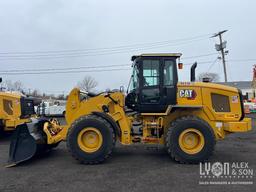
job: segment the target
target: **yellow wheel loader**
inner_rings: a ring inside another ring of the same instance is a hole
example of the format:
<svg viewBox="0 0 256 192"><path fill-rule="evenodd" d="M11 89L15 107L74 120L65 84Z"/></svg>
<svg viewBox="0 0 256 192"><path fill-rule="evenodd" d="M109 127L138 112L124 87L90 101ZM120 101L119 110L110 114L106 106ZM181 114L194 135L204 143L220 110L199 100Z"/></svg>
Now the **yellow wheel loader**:
<svg viewBox="0 0 256 192"><path fill-rule="evenodd" d="M16 126L27 122L30 122L30 117L35 116L35 114L33 101L34 100L27 97L21 96L22 95L16 93L0 92L0 136L4 135L6 132L15 130Z"/></svg>
<svg viewBox="0 0 256 192"><path fill-rule="evenodd" d="M97 94L82 91L75 87L68 96L65 117L67 124L62 126L56 121L49 121L41 120L19 126L16 132L16 137L11 143L9 161L9 166L15 165L34 156L39 149L49 150L62 141L66 141L68 150L73 157L83 164L95 164L103 162L110 156L117 140L124 145L130 145L135 143L163 145L172 159L181 163L196 163L205 161L212 155L216 140L222 139L227 135L234 132L246 132L251 130L251 119L245 118L244 114L241 91L235 88L217 84L201 82L195 82L195 73L196 63L191 68L191 82L178 82L177 65L176 60L182 55L175 53L171 54L144 54L131 57L133 70L127 94L123 94L122 90L113 92L109 91Z"/></svg>

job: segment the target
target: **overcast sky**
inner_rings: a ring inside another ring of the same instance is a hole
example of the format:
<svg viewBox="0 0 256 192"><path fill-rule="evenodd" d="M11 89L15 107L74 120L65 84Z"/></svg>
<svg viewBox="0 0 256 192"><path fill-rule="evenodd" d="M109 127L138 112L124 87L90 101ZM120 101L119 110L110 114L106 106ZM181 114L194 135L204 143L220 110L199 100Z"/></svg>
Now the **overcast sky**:
<svg viewBox="0 0 256 192"><path fill-rule="evenodd" d="M19 69L30 69L104 66L130 64L131 55L150 52L181 52L184 58L183 63L189 64L197 60L198 64L197 73L209 71L218 73L223 81L223 68L220 61L214 62L218 55L185 59L185 57L216 53L214 45L218 40L209 37L216 32L227 29L228 31L223 35L223 39L227 41L227 49L230 53L227 55L228 81L252 80L252 65L256 63L255 47L256 43L256 20L255 13L256 1L250 0L192 0L165 0L113 0L109 1L95 0L76 0L71 1L63 0L0 0L0 71ZM27 88L40 90L45 92L58 94L63 92L68 93L86 74L94 77L99 83L98 89L113 88L118 88L122 85L127 86L131 74L130 70L117 71L91 72L68 74L5 75L0 72L2 79L21 80ZM59 54L56 58L35 57L13 57L13 52L47 52L55 51ZM97 54L83 54L67 57L65 52L58 52L65 50L86 50L88 49L97 51ZM116 53L106 54L97 48L106 48L134 45L134 49L124 49ZM190 66L186 65L183 70L179 71L179 81L188 81ZM170 43L145 48L141 45L136 49L137 44L150 44L167 41ZM252 59L248 61L238 61L236 60ZM187 39L184 43L181 39Z"/></svg>

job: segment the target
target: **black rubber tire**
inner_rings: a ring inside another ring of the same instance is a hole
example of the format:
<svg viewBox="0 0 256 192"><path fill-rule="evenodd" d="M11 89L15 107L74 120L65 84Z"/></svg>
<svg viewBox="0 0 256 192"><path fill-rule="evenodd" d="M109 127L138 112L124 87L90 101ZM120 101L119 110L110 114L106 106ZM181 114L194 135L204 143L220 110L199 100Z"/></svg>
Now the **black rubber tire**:
<svg viewBox="0 0 256 192"><path fill-rule="evenodd" d="M107 159L108 158L109 158L113 150L115 143L115 136L114 131L111 125L104 118L94 115L87 115L89 116L84 116L78 119L73 123L68 132L67 139L67 146L69 150L73 157L81 163L86 164L97 164L101 163ZM80 148L78 144L77 139L79 132L85 128L87 127L93 127L99 130L102 135L103 139L103 143L101 147L96 151L92 153L87 153L81 149Z"/></svg>
<svg viewBox="0 0 256 192"><path fill-rule="evenodd" d="M0 138L3 138L6 134L4 130L4 127L2 126L0 126Z"/></svg>
<svg viewBox="0 0 256 192"><path fill-rule="evenodd" d="M4 125L2 120L0 120L0 138L1 138L5 136Z"/></svg>
<svg viewBox="0 0 256 192"><path fill-rule="evenodd" d="M177 119L171 123L171 127L169 128L167 133L165 143L166 141L166 146L168 153L171 157L171 158L180 163L185 163L196 164L200 162L203 162L209 159L209 158L213 153L215 145L216 142L214 133L212 129L207 122L197 117L193 116L185 116L178 119ZM198 130L203 134L205 142L205 144L201 151L195 154L189 154L185 152L180 148L179 143L179 135L185 130L189 128L194 128Z"/></svg>

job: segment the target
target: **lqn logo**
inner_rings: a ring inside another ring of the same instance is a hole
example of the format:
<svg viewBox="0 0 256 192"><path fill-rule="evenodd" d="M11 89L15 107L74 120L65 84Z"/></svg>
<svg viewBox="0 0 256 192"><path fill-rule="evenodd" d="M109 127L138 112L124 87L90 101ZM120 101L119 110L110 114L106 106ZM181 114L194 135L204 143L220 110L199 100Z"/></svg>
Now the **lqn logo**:
<svg viewBox="0 0 256 192"><path fill-rule="evenodd" d="M249 163L247 162L226 162L220 163L222 162L217 162L211 163L213 162L209 162L205 163L200 163L199 168L200 179L199 184L253 184L252 177L253 179L253 169L249 167Z"/></svg>

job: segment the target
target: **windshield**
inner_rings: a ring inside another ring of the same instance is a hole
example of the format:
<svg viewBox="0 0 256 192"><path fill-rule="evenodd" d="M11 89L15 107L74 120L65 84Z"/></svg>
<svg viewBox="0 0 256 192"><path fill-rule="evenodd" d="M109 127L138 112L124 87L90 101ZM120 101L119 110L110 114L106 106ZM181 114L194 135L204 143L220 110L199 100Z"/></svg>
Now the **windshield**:
<svg viewBox="0 0 256 192"><path fill-rule="evenodd" d="M132 92L130 91L137 89L139 86L139 77L138 79L139 70L136 64L134 62L133 66L133 70L129 84L128 91L128 92Z"/></svg>

